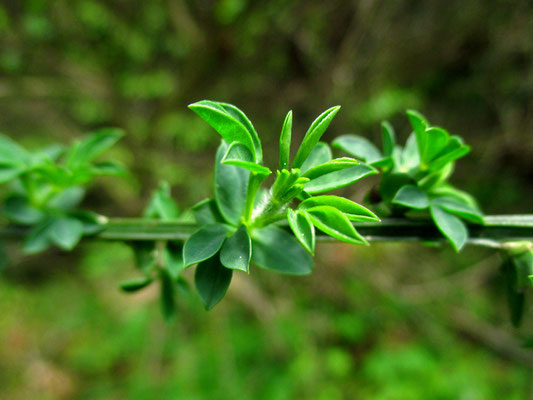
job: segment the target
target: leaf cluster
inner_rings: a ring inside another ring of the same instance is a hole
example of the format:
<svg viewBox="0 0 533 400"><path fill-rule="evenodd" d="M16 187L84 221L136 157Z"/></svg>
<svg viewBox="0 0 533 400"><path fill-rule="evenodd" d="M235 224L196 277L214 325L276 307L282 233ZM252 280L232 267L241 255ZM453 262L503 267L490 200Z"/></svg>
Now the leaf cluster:
<svg viewBox="0 0 533 400"><path fill-rule="evenodd" d="M468 238L468 231L464 221L483 225L483 216L476 201L471 195L452 186L448 180L453 171L455 161L468 153L470 149L459 136L450 134L442 128L431 126L424 116L417 112L410 110L407 115L412 131L403 147L397 144L394 128L387 122L381 123L383 148L381 151L364 137L348 134L339 137L333 142L333 146L341 149L352 156L380 169L382 174L379 186L367 197L381 215L390 216L402 215L417 217L428 215L432 218L437 227L457 251L463 247Z"/></svg>

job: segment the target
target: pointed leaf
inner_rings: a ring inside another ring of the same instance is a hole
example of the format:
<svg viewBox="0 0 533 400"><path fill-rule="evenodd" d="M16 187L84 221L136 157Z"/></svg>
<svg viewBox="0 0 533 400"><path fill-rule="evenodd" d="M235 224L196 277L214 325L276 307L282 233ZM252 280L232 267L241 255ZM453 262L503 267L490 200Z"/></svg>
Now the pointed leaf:
<svg viewBox="0 0 533 400"><path fill-rule="evenodd" d="M423 158L424 162L429 163L438 155L439 155L446 146L449 140L449 136L448 132L441 128L437 127L431 127L426 130L427 139L426 150Z"/></svg>
<svg viewBox="0 0 533 400"><path fill-rule="evenodd" d="M222 164L232 165L243 168L261 175L268 175L272 172L266 167L256 163L253 156L247 148L243 145L234 141L229 147L227 151L222 160Z"/></svg>
<svg viewBox="0 0 533 400"><path fill-rule="evenodd" d="M293 275L306 275L311 273L313 269L313 262L312 258L306 250L301 246L296 238L288 232L276 226L271 225L263 229L257 230L253 232L252 241L252 262L261 268L274 271L279 273Z"/></svg>
<svg viewBox="0 0 533 400"><path fill-rule="evenodd" d="M315 230L306 212L296 212L289 208L287 208L287 218L290 226L294 234L297 239L301 244L310 254L314 255L315 241Z"/></svg>
<svg viewBox="0 0 533 400"><path fill-rule="evenodd" d="M407 110L407 116L410 123L416 136L416 140L420 159L424 159L426 151L428 138L427 140L428 135L426 131L429 125L426 119L423 115L418 112L414 110Z"/></svg>
<svg viewBox="0 0 533 400"><path fill-rule="evenodd" d="M26 239L24 245L24 252L27 254L33 254L41 252L47 249L52 243L49 229L52 221L48 220L43 221L32 230Z"/></svg>
<svg viewBox="0 0 533 400"><path fill-rule="evenodd" d="M315 166L326 163L332 160L332 153L330 148L328 144L323 142L319 142L314 148L310 154L302 165L300 169L301 172L304 173Z"/></svg>
<svg viewBox="0 0 533 400"><path fill-rule="evenodd" d="M226 165L221 163L223 157L227 151L228 145L223 141L217 150L215 168L215 185L214 189L216 201L220 212L226 220L233 225L237 226L240 222L240 218L244 211L246 198L246 191L250 172L242 168L231 165Z"/></svg>
<svg viewBox="0 0 533 400"><path fill-rule="evenodd" d="M7 166L19 166L27 164L31 161L31 154L21 146L8 137L0 134L0 164Z"/></svg>
<svg viewBox="0 0 533 400"><path fill-rule="evenodd" d="M212 257L219 251L226 237L228 229L225 225L219 224L210 224L202 227L190 236L185 243L183 251L184 265L187 267Z"/></svg>
<svg viewBox="0 0 533 400"><path fill-rule="evenodd" d="M427 195L421 189L414 185L404 185L397 193L391 203L396 204L402 205L409 208L418 209L426 209L429 205L429 200Z"/></svg>
<svg viewBox="0 0 533 400"><path fill-rule="evenodd" d="M123 135L122 131L117 129L103 128L94 133L84 140L76 144L69 152L67 156L67 166L71 169L90 162L102 154L116 143Z"/></svg>
<svg viewBox="0 0 533 400"><path fill-rule="evenodd" d="M381 125L382 138L383 148L383 152L384 156L388 157L392 156L396 143L395 132L393 126L389 122L385 121Z"/></svg>
<svg viewBox="0 0 533 400"><path fill-rule="evenodd" d="M8 196L4 202L2 210L4 215L11 221L19 224L30 225L36 224L44 218L44 213L40 210L32 206L27 198L23 196L15 194L15 195Z"/></svg>
<svg viewBox="0 0 533 400"><path fill-rule="evenodd" d="M206 310L210 310L224 297L231 282L233 272L231 269L225 268L217 257L214 257L199 264L195 273L195 285L199 295L205 306Z"/></svg>
<svg viewBox="0 0 533 400"><path fill-rule="evenodd" d="M168 241L163 253L164 261L164 267L174 281L176 281L180 275L184 267L183 252L183 244L180 242L176 242Z"/></svg>
<svg viewBox="0 0 533 400"><path fill-rule="evenodd" d="M165 270L160 270L161 286L161 292L160 303L161 311L166 322L171 322L175 318L176 310L176 288L172 279L168 272Z"/></svg>
<svg viewBox="0 0 533 400"><path fill-rule="evenodd" d="M364 164L355 166L330 173L308 182L304 186L305 191L310 194L320 193L339 188L349 185L367 176L376 174L379 172L372 167Z"/></svg>
<svg viewBox="0 0 533 400"><path fill-rule="evenodd" d="M289 169L291 140L292 132L292 111L289 111L284 121L280 137L280 155L279 170Z"/></svg>
<svg viewBox="0 0 533 400"><path fill-rule="evenodd" d="M446 196L444 197L440 197L433 199L431 203L440 207L450 213L465 219L472 222L479 224L484 224L483 214L481 212L478 208L460 201L456 198Z"/></svg>
<svg viewBox="0 0 533 400"><path fill-rule="evenodd" d="M251 239L245 226L241 225L233 235L227 238L222 247L220 254L220 261L224 267L244 271L248 274L252 248L251 245Z"/></svg>
<svg viewBox="0 0 533 400"><path fill-rule="evenodd" d="M148 286L153 282L153 278L147 277L142 277L138 278L134 278L130 280L126 281L120 283L119 286L121 290L127 293L131 293L136 292Z"/></svg>
<svg viewBox="0 0 533 400"><path fill-rule="evenodd" d="M306 210L312 223L319 229L330 236L342 241L354 244L368 244L366 240L357 232L348 218L343 213L332 207L328 206L320 206L312 208Z"/></svg>
<svg viewBox="0 0 533 400"><path fill-rule="evenodd" d="M335 106L325 111L312 123L303 140L296 154L292 167L297 168L301 167L312 151L331 122L339 110L341 106Z"/></svg>
<svg viewBox="0 0 533 400"><path fill-rule="evenodd" d="M352 167L360 164L360 162L354 159L350 158L337 158L322 164L317 165L305 172L302 176L309 178L309 180L313 180L321 176L340 170Z"/></svg>
<svg viewBox="0 0 533 400"><path fill-rule="evenodd" d="M195 112L217 131L227 143L237 142L242 144L252 153L254 160L260 160L259 154L256 154L255 145L250 132L240 119L236 117L236 113L234 108L230 108L227 104L204 100L189 105L189 108Z"/></svg>
<svg viewBox="0 0 533 400"><path fill-rule="evenodd" d="M370 164L385 158L383 156L376 146L367 139L363 137L351 134L347 134L336 138L332 143L333 147L339 148L354 157Z"/></svg>
<svg viewBox="0 0 533 400"><path fill-rule="evenodd" d="M430 206L431 215L437 227L445 237L449 240L456 251L461 250L468 238L468 232L463 222L458 218L435 205Z"/></svg>
<svg viewBox="0 0 533 400"><path fill-rule="evenodd" d="M0 183L5 183L10 181L14 179L24 172L24 168L20 166L2 165L0 165Z"/></svg>
<svg viewBox="0 0 533 400"><path fill-rule="evenodd" d="M371 211L365 207L352 201L342 197L329 195L312 197L303 201L298 207L300 210L304 210L319 206L329 206L335 208L344 214L345 214L348 219L354 221L371 222L380 221L380 219Z"/></svg>
<svg viewBox="0 0 533 400"><path fill-rule="evenodd" d="M154 219L171 220L179 217L179 209L171 194L171 190L169 184L165 181L160 183L159 188L155 191L145 212L145 217Z"/></svg>

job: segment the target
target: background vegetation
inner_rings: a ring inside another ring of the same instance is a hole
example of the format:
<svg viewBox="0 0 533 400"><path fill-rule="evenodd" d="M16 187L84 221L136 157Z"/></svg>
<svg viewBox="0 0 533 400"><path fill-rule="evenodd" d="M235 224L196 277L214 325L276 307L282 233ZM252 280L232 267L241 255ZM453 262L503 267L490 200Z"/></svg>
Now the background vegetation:
<svg viewBox="0 0 533 400"><path fill-rule="evenodd" d="M408 132L402 110L417 107L433 121L464 137L474 151L459 163L454 183L476 195L486 213L533 213L532 66L533 7L526 1L451 0L438 2L361 0L347 1L153 0L148 2L115 0L23 0L0 2L0 131L30 147L53 142L70 142L95 126L121 126L128 134L112 152L133 171L130 179L102 179L86 199L86 207L110 216L138 216L160 179L167 179L183 209L211 194L213 158L219 139L209 127L185 106L204 97L236 104L253 120L263 140L267 164L275 165L279 132L287 109L294 110L294 135L297 143L310 122L325 108L340 103L343 107L324 138L328 140L351 131L378 140L380 120L390 119L405 139ZM122 244L84 243L73 255L52 251L34 258L22 257L16 248L9 250L14 261L3 273L0 290L0 399L154 399L424 399L524 399L533 396L531 352L518 344L533 333L532 325L514 331L508 322L497 254L469 247L458 256L451 249L389 244L364 248L338 244L321 244L314 275L292 279L253 269L251 276L234 279L227 298L210 314L204 312L197 298L182 296L179 319L171 326L165 325L157 309L157 289L129 297L117 291L117 282L134 274L130 250ZM360 200L372 179L346 190Z"/></svg>

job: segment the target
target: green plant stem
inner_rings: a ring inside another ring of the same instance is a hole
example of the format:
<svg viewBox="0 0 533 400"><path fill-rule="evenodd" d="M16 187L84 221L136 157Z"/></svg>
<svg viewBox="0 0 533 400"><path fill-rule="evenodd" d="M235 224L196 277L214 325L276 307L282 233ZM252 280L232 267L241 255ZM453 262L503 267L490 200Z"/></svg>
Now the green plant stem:
<svg viewBox="0 0 533 400"><path fill-rule="evenodd" d="M95 239L121 241L150 241L165 240L184 241L199 227L195 224L176 221L167 221L140 219L110 219L102 228L100 232L91 237ZM505 248L505 243L513 241L533 241L533 215L508 215L504 216L485 216L486 225L467 224L470 237L468 243L475 245L498 248ZM431 221L426 219L416 220L401 218L388 218L380 222L373 223L353 222L354 227L370 242L394 242L403 241L413 242L444 241L443 237ZM10 226L0 228L0 237L4 239L20 240L28 233L29 229L24 227ZM317 239L323 241L335 241L329 237L317 232ZM281 225L289 227L286 223Z"/></svg>
<svg viewBox="0 0 533 400"><path fill-rule="evenodd" d="M261 184L266 178L268 176L254 173L251 173L249 179L247 190L245 208L244 215L244 219L243 223L248 224L251 218L255 202L256 196Z"/></svg>

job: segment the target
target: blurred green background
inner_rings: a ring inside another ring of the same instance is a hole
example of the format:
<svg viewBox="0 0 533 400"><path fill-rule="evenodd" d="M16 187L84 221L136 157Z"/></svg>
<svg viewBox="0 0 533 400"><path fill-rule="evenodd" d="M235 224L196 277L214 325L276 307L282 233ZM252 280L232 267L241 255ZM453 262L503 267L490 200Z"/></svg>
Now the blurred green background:
<svg viewBox="0 0 533 400"><path fill-rule="evenodd" d="M408 135L404 109L418 108L430 121L464 137L474 150L458 164L453 183L475 194L486 213L532 213L533 181L533 7L530 1L449 0L445 1L160 0L144 1L106 0L3 0L0 5L0 131L30 147L57 142L70 142L95 127L121 126L128 134L109 155L124 162L132 172L130 179L101 179L86 198L85 207L110 216L138 216L161 178L169 181L182 210L211 194L213 157L220 138L185 105L206 98L236 104L252 119L262 139L267 164L275 166L278 136L286 111L294 110L295 142L302 138L310 122L325 108L340 103L343 107L324 138L328 141L341 134L354 133L379 141L379 121L389 118L403 139ZM285 277L253 269L251 276L237 275L225 300L208 314L194 296L180 298L179 317L173 325L165 325L159 313L157 287L128 297L117 290L117 282L135 275L130 249L120 244L85 242L72 255L54 251L35 257L23 257L15 246L10 251L14 262L3 272L0 288L0 399L399 399L533 399L533 355L519 344L533 333L531 322L516 330L509 325L496 253L469 247L458 256L447 247L429 248L418 245L381 244L366 248L331 243L319 245L315 274L304 278ZM371 179L345 191L359 200L372 183ZM525 320L532 315L529 303Z"/></svg>

